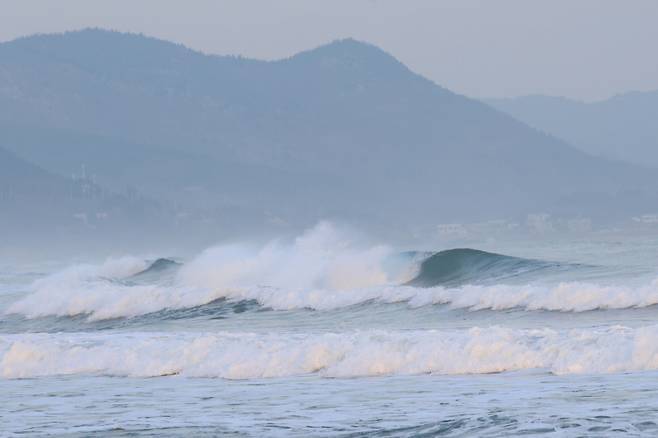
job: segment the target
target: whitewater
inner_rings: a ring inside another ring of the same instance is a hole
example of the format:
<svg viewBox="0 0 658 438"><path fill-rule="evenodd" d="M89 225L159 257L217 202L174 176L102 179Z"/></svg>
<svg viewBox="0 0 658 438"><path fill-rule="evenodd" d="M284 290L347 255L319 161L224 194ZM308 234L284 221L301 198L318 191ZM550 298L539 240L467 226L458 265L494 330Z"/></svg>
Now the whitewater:
<svg viewBox="0 0 658 438"><path fill-rule="evenodd" d="M357 233L323 222L294 238L277 239L264 244L237 243L216 245L188 258L167 254L146 257L129 255L63 266L0 265L0 391L5 395L0 410L0 435L70 433L86 435L146 436L203 434L329 436L508 435L529 434L654 436L658 428L651 418L651 400L658 392L658 240L649 237L589 239L585 241L537 243L518 242L418 250L371 243Z"/></svg>

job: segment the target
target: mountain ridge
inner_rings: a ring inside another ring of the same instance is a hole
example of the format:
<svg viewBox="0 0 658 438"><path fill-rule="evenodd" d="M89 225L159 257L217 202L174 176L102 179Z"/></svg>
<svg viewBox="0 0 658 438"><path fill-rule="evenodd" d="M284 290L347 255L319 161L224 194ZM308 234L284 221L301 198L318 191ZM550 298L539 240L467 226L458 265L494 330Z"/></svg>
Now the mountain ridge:
<svg viewBox="0 0 658 438"><path fill-rule="evenodd" d="M574 216L597 214L621 193L636 192L639 200L625 215L645 209L644 192L651 196L657 184L652 174L633 166L595 158L552 136L544 134L483 103L458 95L415 73L380 48L348 38L277 61L260 61L232 56L207 55L158 39L98 30L87 30L56 36L41 36L0 44L0 72L7 86L0 90L0 105L10 110L0 115L0 124L10 135L0 140L0 145L21 153L44 168L65 174L85 163L110 188L121 191L123 185L137 186L150 196L192 208L222 209L248 209L262 223L273 221L301 227L328 217L363 223L382 223L389 229L431 227L439 223L512 217L540 211ZM606 200L590 206L586 201L592 192Z"/></svg>
<svg viewBox="0 0 658 438"><path fill-rule="evenodd" d="M637 165L658 168L658 128L653 120L658 112L658 91L635 91L616 95L604 100L586 103L566 98L538 95L526 96L510 99L485 99L484 102L536 128L561 138L591 154L628 162Z"/></svg>

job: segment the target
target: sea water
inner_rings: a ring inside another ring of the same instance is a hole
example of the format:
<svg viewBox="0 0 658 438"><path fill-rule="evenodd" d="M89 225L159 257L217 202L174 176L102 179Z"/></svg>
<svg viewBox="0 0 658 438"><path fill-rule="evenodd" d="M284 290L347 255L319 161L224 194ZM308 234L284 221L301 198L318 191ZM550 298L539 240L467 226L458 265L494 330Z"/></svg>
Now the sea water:
<svg viewBox="0 0 658 438"><path fill-rule="evenodd" d="M366 245L325 223L292 240L277 240L265 245L220 245L184 259L125 256L89 264L0 266L0 435L207 436L499 436L544 434L562 436L658 435L658 238L593 236L575 241L497 243L439 251L404 251L384 245Z"/></svg>

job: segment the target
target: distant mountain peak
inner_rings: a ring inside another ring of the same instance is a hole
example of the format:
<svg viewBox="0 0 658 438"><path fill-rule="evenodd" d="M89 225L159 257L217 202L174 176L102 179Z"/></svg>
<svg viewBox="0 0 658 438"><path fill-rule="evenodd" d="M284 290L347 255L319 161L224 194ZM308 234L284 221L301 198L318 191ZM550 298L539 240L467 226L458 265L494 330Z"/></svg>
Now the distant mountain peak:
<svg viewBox="0 0 658 438"><path fill-rule="evenodd" d="M324 67L344 68L348 68L352 69L367 66L371 68L380 68L385 69L393 67L400 71L409 72L408 68L400 62L393 56L376 46L372 44L351 38L346 38L333 41L327 44L297 54L288 59L289 61L302 63L307 62L320 62Z"/></svg>
<svg viewBox="0 0 658 438"><path fill-rule="evenodd" d="M38 54L44 59L48 58L66 63L80 64L93 69L110 59L119 66L124 66L135 64L141 65L191 54L202 55L182 45L135 33L127 33L111 30L96 28L87 28L82 30L68 31L63 33L41 34L20 38L0 45L10 49L25 53Z"/></svg>
<svg viewBox="0 0 658 438"><path fill-rule="evenodd" d="M124 42L134 43L138 41L149 41L149 42L181 47L182 45L148 36L141 33L133 33L101 28L85 28L83 29L75 30L57 33L50 33L46 34L42 33L21 37L9 42L11 44L24 46L29 45L37 46L44 43L51 44L70 44L76 41L92 41L96 43L116 43L123 40Z"/></svg>
<svg viewBox="0 0 658 438"><path fill-rule="evenodd" d="M326 44L319 46L314 50L323 50L348 51L354 52L355 51L375 51L386 56L390 56L380 48L370 43L354 39L354 38L350 37L346 38L334 40Z"/></svg>
<svg viewBox="0 0 658 438"><path fill-rule="evenodd" d="M105 65L108 59L112 60L116 68L132 68L149 65L166 65L174 59L194 57L202 58L207 56L183 45L136 33L129 33L99 28L86 28L62 33L38 34L20 38L0 45L0 47L25 53L35 54L61 62L83 65L87 69L95 70L99 65ZM352 38L343 38L299 53L280 61L318 67L328 71L379 71L394 75L407 74L411 71L393 56L375 45ZM235 58L232 56L209 55L215 58ZM239 57L243 62L249 59Z"/></svg>

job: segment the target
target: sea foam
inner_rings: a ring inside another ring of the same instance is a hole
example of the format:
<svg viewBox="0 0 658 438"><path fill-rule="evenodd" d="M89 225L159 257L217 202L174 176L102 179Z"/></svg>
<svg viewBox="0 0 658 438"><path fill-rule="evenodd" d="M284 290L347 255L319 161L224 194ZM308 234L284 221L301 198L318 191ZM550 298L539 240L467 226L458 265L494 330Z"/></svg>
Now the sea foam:
<svg viewBox="0 0 658 438"><path fill-rule="evenodd" d="M33 292L9 305L5 313L22 315L28 318L48 316L70 316L86 314L90 321L142 315L166 309L180 309L201 306L219 299L234 301L254 300L262 306L276 310L310 309L317 310L334 310L368 302L387 303L406 303L410 309L431 305L445 305L456 309L479 310L503 310L516 309L526 311L544 310L548 311L579 312L603 309L621 309L647 307L658 304L658 279L637 287L607 286L578 282L565 282L554 285L468 285L456 288L423 288L408 286L386 285L352 289L283 288L263 285L241 286L216 280L218 275L215 271L196 285L194 281L165 285L130 285L99 279L61 282L57 277L38 281ZM210 277L218 282L212 283Z"/></svg>
<svg viewBox="0 0 658 438"><path fill-rule="evenodd" d="M0 336L0 377L11 378L80 374L143 377L174 375L239 379L294 376L315 374L326 377L345 377L435 373L440 374L492 373L536 369L558 374L591 373L612 373L658 369L658 325L633 329L619 326L596 329L555 330L549 329L513 329L500 327L474 328L463 330L390 331L372 330L341 333L306 334L204 333L140 333L24 334Z"/></svg>

